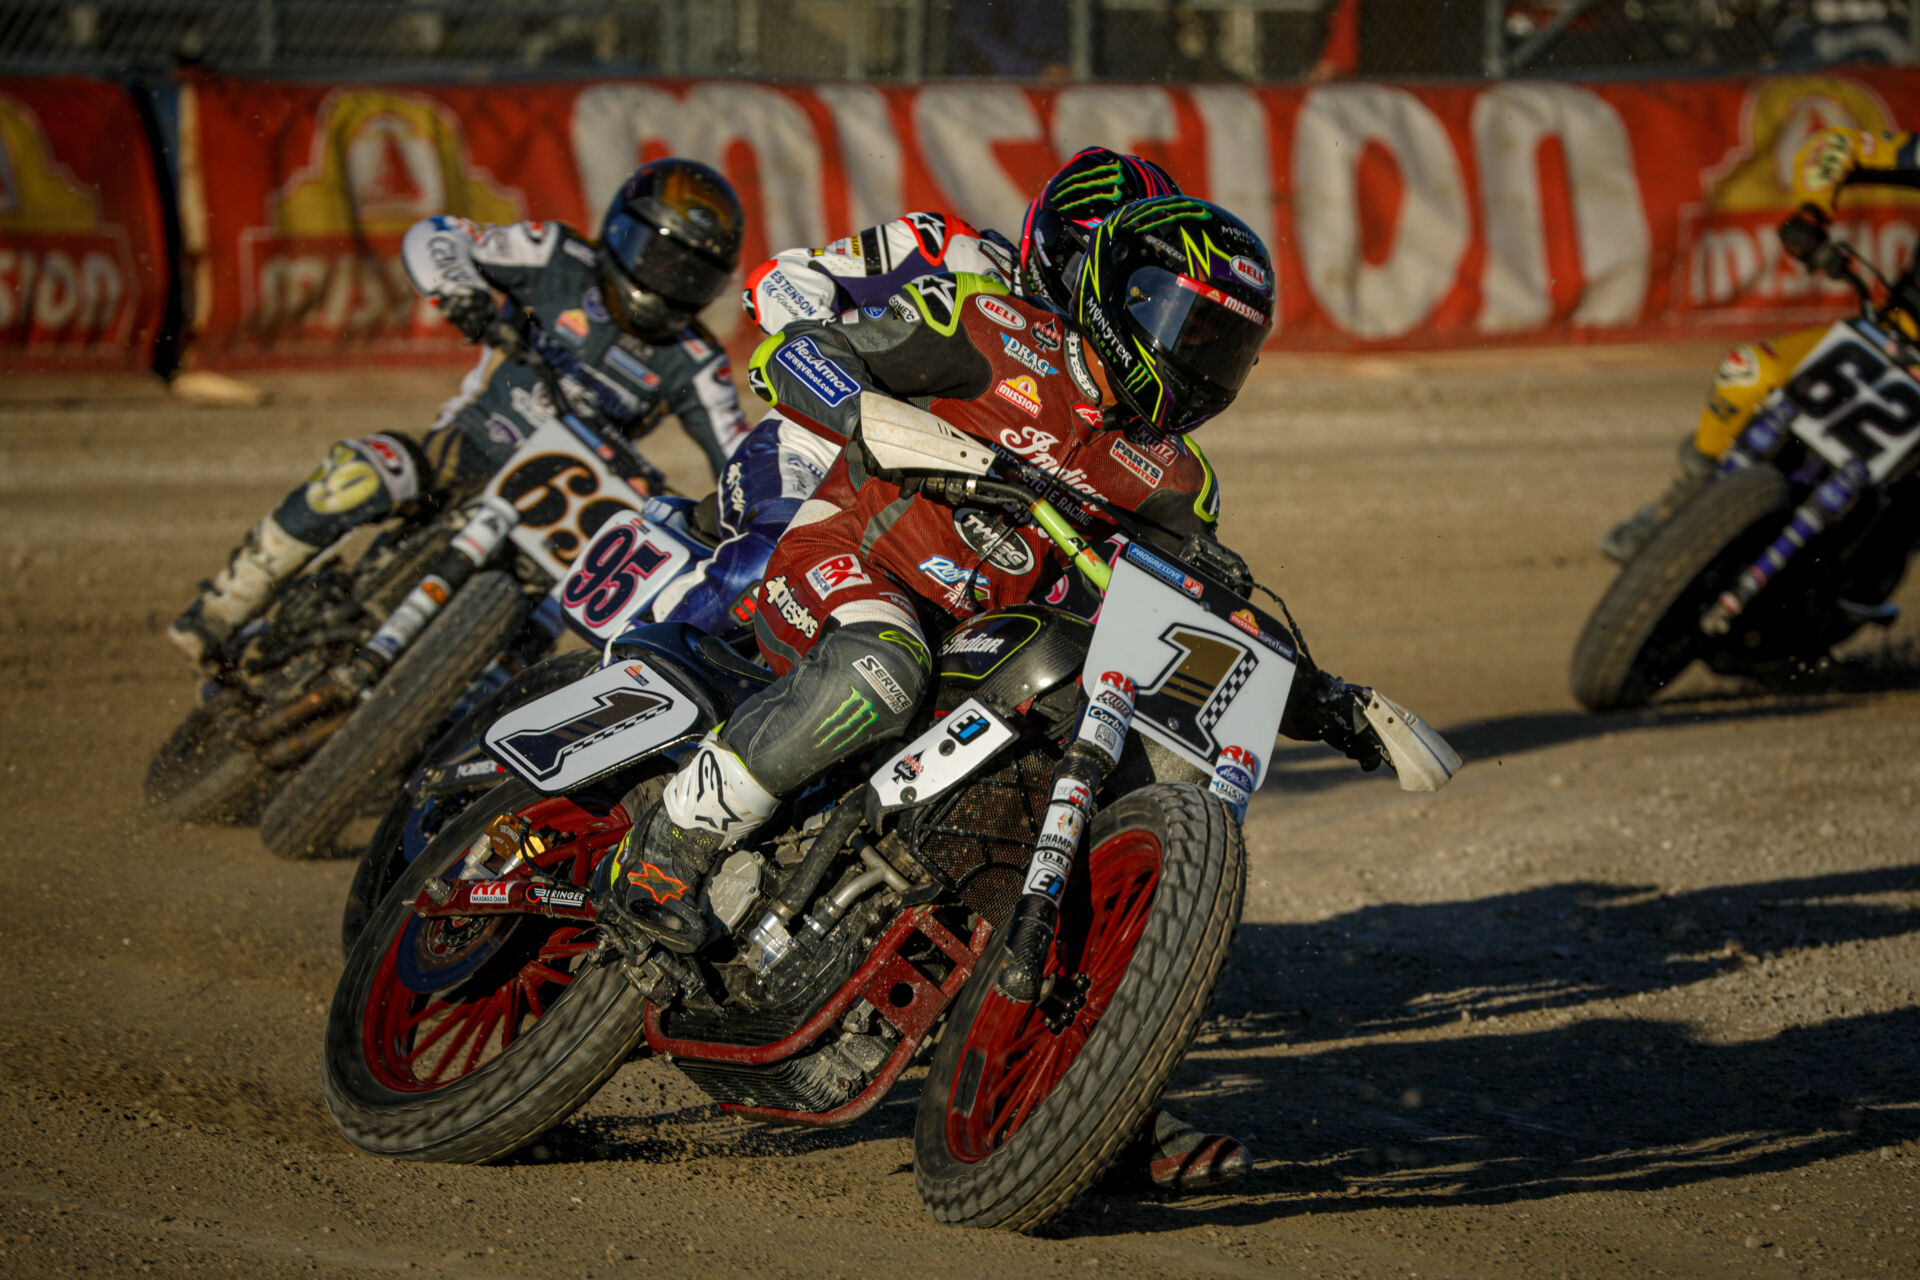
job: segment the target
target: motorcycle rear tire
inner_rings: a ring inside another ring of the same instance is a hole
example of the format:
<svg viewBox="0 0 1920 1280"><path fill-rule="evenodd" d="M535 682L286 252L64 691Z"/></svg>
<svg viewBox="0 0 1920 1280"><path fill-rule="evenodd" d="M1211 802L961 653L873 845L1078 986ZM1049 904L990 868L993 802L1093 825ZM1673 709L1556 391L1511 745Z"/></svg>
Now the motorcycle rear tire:
<svg viewBox="0 0 1920 1280"><path fill-rule="evenodd" d="M1575 699L1594 713L1641 707L1711 647L1696 627L1699 615L1765 545L1791 508L1787 479L1771 466L1755 465L1716 479L1680 509L1615 579L1594 610L1577 643L1570 666L1570 687Z"/></svg>
<svg viewBox="0 0 1920 1280"><path fill-rule="evenodd" d="M422 799L407 787L393 801L364 853L351 883L342 916L342 950L349 953L377 904L408 866L403 841L409 818ZM578 650L547 658L527 668L489 695L424 752L423 765L441 758L441 752L455 750L515 707L566 686L595 669L601 656L595 650ZM485 792L485 784L471 792L457 792L436 797L436 803L463 807ZM437 820L450 823L457 811Z"/></svg>
<svg viewBox="0 0 1920 1280"><path fill-rule="evenodd" d="M388 954L407 929L413 906L429 878L454 875L472 842L498 814L520 812L545 797L518 779L501 784L453 821L405 871L385 898L348 956L330 1010L323 1040L323 1085L326 1104L341 1134L359 1150L396 1159L476 1164L503 1159L561 1123L591 1097L643 1042L646 1002L615 964L585 963L558 999L550 998L538 1020L490 1061L439 1088L409 1091L381 1084L367 1058L381 1046L367 1019L383 1002L375 996Z"/></svg>
<svg viewBox="0 0 1920 1280"><path fill-rule="evenodd" d="M258 761L252 754L233 744L219 729L211 712L197 706L156 751L149 765L145 783L145 799L149 807L171 819L202 825L250 825L258 816L275 782L275 771Z"/></svg>
<svg viewBox="0 0 1920 1280"><path fill-rule="evenodd" d="M991 944L944 1026L920 1101L915 1130L915 1182L932 1217L946 1224L1029 1232L1049 1221L1098 1180L1146 1119L1190 1046L1218 986L1244 902L1245 854L1240 830L1219 802L1189 783L1161 783L1130 793L1101 812L1092 824L1076 875L1085 875L1096 891L1077 901L1072 881L1063 898L1062 942L1077 931L1069 915L1101 900L1138 911L1138 899L1107 894L1103 860L1139 859L1141 849L1157 843L1160 867L1142 928L1104 1010L1087 1029L1084 1044L1022 1122L1002 1136L973 1124L971 1112L988 1096L989 1083L971 1058L1007 1045L989 1029L1012 1007L992 989L1005 960L1005 932ZM1044 1064L1048 1045L1019 1059ZM1078 958L1098 967L1092 944ZM1064 949L1057 947L1048 962L1052 975Z"/></svg>
<svg viewBox="0 0 1920 1280"><path fill-rule="evenodd" d="M296 860L333 856L335 838L379 787L398 785L451 706L490 660L497 656L526 613L526 598L515 578L502 571L478 573L466 583L346 721L279 791L260 817L261 842L276 855Z"/></svg>

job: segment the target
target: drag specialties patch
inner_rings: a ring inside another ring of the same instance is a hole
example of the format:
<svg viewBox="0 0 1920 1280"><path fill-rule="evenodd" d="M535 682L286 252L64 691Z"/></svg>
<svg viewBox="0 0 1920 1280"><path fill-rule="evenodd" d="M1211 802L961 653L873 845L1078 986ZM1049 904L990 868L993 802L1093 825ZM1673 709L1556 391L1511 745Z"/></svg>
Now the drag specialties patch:
<svg viewBox="0 0 1920 1280"><path fill-rule="evenodd" d="M769 579L765 582L763 589L767 601L774 606L784 621L809 639L814 638L819 632L819 620L799 602L786 578L782 576Z"/></svg>
<svg viewBox="0 0 1920 1280"><path fill-rule="evenodd" d="M1165 470L1145 454L1132 446L1123 438L1115 438L1111 448L1112 455L1121 466L1150 486L1157 486L1163 481Z"/></svg>
<svg viewBox="0 0 1920 1280"><path fill-rule="evenodd" d="M1002 332L1001 336L1006 354L1017 362L1043 377L1052 377L1058 372L1056 368L1011 334Z"/></svg>
<svg viewBox="0 0 1920 1280"><path fill-rule="evenodd" d="M773 357L773 363L783 368L828 408L836 407L858 394L860 388L841 366L823 355L811 337L786 342Z"/></svg>
<svg viewBox="0 0 1920 1280"><path fill-rule="evenodd" d="M1002 381L995 388L995 395L1014 405L1030 416L1038 417L1043 407L1038 386L1032 377L1024 375Z"/></svg>
<svg viewBox="0 0 1920 1280"><path fill-rule="evenodd" d="M961 507L954 510L953 521L956 532L969 549L990 565L1016 577L1031 572L1037 562L1034 552L1020 532L1002 514L973 507Z"/></svg>

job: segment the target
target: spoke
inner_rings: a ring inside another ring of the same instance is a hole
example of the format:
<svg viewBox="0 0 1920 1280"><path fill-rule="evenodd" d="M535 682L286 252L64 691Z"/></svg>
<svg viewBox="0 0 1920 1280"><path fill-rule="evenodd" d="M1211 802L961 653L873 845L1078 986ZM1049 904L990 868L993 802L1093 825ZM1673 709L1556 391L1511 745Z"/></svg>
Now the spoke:
<svg viewBox="0 0 1920 1280"><path fill-rule="evenodd" d="M466 1022L470 1016L470 1010L445 1004L446 1016L413 1045L411 1052L403 1054L401 1064L409 1067L424 1052L449 1032Z"/></svg>
<svg viewBox="0 0 1920 1280"><path fill-rule="evenodd" d="M570 985L573 980L573 975L545 964L537 960L529 962L521 971L522 975L530 980L536 977L553 984L563 986Z"/></svg>
<svg viewBox="0 0 1920 1280"><path fill-rule="evenodd" d="M506 992L502 991L489 998L482 1007L485 1012L484 1020L476 1019L480 1024L458 1074L464 1076L472 1072L501 1018L504 1011L499 1006L506 1002Z"/></svg>
<svg viewBox="0 0 1920 1280"><path fill-rule="evenodd" d="M1006 1126L1005 1133L1008 1138L1023 1125L1031 1112L1050 1092L1058 1077L1052 1068L1058 1056L1058 1043L1054 1042L1038 1051L1034 1056L1040 1059L1037 1063L1031 1059L1025 1065L1027 1069L1022 1088L1016 1096L1018 1107L1014 1116Z"/></svg>
<svg viewBox="0 0 1920 1280"><path fill-rule="evenodd" d="M517 1038L522 1012L522 1004L529 998L525 983L515 981L505 989L508 1006L502 1024L502 1052Z"/></svg>
<svg viewBox="0 0 1920 1280"><path fill-rule="evenodd" d="M437 1084L444 1074L448 1064L461 1050L472 1036L479 1016L484 1006L469 1006L458 1020L460 1030L444 1047L439 1062L439 1067L425 1083ZM410 1066L427 1046L423 1044L407 1060ZM446 1025L451 1025L454 1019L450 1019ZM439 1035L436 1028L435 1038Z"/></svg>
<svg viewBox="0 0 1920 1280"><path fill-rule="evenodd" d="M450 1010L453 1006L446 1001L436 998L425 1001L418 1013L404 1019L398 1029L400 1034L405 1035L413 1031L430 1016L436 1013Z"/></svg>

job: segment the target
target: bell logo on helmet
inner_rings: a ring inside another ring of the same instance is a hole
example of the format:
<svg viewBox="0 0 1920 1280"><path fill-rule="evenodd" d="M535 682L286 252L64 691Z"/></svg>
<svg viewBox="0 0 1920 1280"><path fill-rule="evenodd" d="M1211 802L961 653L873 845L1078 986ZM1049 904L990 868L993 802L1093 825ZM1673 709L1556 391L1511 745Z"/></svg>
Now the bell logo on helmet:
<svg viewBox="0 0 1920 1280"><path fill-rule="evenodd" d="M1237 255L1230 260L1230 269L1235 276L1250 286L1265 292L1269 291L1271 279L1268 269L1257 261L1243 255Z"/></svg>
<svg viewBox="0 0 1920 1280"><path fill-rule="evenodd" d="M991 295L979 295L976 299L976 304L980 311L990 319L1004 328L1014 330L1024 330L1027 326L1026 320L1017 310Z"/></svg>

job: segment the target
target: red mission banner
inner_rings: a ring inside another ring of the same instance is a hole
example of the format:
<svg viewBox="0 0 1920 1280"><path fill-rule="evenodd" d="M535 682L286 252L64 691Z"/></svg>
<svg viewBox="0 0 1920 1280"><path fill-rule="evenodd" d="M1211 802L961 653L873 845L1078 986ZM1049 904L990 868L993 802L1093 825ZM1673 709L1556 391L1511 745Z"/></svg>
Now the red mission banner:
<svg viewBox="0 0 1920 1280"><path fill-rule="evenodd" d="M160 193L148 138L129 92L113 83L76 77L0 79L0 370L139 370L149 368L165 309L168 269Z"/></svg>
<svg viewBox="0 0 1920 1280"><path fill-rule="evenodd" d="M747 264L783 247L817 244L909 209L953 210L978 225L1016 233L1025 203L1063 156L1094 142L1144 154L1166 166L1187 190L1231 207L1270 240L1282 290L1275 345L1298 349L1358 349L1634 339L1766 331L1842 310L1842 285L1813 282L1779 251L1774 228L1789 209L1788 164L1809 131L1840 122L1874 130L1920 125L1920 76L1862 68L1843 75L1606 83L1527 81L1441 87L1346 83L1309 87L943 84L914 87L641 81L453 87L326 87L207 77L189 82L182 105L186 233L196 264L197 354L208 363L301 363L456 353L458 340L412 297L394 257L399 235L416 218L444 211L487 222L550 217L593 231L608 197L634 165L667 153L685 154L721 167L739 188L750 217ZM1842 198L1840 231L1886 269L1906 263L1920 234L1920 196L1864 187ZM730 304L714 309L723 335L743 322Z"/></svg>

